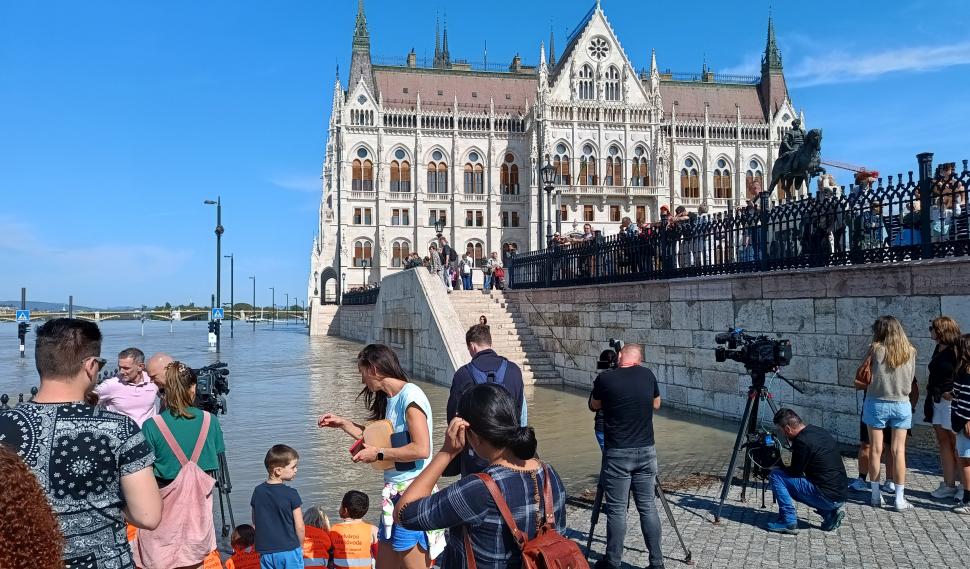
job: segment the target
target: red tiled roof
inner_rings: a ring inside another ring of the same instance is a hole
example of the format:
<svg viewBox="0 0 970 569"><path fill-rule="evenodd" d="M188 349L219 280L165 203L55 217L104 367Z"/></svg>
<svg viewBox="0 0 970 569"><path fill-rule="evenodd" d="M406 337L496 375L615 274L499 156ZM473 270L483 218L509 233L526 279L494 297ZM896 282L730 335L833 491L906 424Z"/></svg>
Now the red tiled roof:
<svg viewBox="0 0 970 569"><path fill-rule="evenodd" d="M704 117L705 103L709 103L709 114L712 119L722 120L728 118L733 121L737 114L736 105L740 107L742 118L765 120L764 113L757 85L728 85L715 83L693 82L667 82L661 81L660 89L663 100L665 117L669 120L674 102L677 101L677 117Z"/></svg>
<svg viewBox="0 0 970 569"><path fill-rule="evenodd" d="M457 94L459 107L468 110L476 109L487 111L492 97L497 109L506 111L514 109L524 112L527 105L532 106L536 95L537 80L534 75L515 76L511 74L434 70L375 66L373 75L386 107L414 106L420 92L423 108L452 108Z"/></svg>

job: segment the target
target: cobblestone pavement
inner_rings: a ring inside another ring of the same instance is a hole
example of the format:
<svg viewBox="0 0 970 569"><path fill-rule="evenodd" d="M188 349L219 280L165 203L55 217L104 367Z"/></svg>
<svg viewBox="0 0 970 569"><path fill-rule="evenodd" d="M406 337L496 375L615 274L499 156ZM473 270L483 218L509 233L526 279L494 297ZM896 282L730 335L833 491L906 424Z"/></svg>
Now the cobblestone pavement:
<svg viewBox="0 0 970 569"><path fill-rule="evenodd" d="M720 524L714 526L712 512L717 504L726 461L709 461L675 465L662 471L662 478L676 523L693 555L694 566L700 568L782 567L787 568L908 568L966 567L970 552L970 517L951 512L952 502L931 498L930 493L941 481L935 456L920 454L909 458L906 497L917 507L904 512L870 507L868 493L851 492L843 525L835 532L825 532L819 529L821 519L811 508L798 504L799 532L798 536L769 533L762 528L778 514L770 489L765 493L767 508L761 508L760 483L747 493L747 503L739 502L740 486L733 486L722 511ZM571 537L585 546L590 522L592 490L571 499L567 518ZM647 567L647 556L635 508L630 506L623 567ZM683 550L658 501L663 529L663 550L667 568L686 567ZM591 561L599 560L605 549L606 516L602 514L595 529ZM850 477L857 473L855 458L845 457L846 467Z"/></svg>

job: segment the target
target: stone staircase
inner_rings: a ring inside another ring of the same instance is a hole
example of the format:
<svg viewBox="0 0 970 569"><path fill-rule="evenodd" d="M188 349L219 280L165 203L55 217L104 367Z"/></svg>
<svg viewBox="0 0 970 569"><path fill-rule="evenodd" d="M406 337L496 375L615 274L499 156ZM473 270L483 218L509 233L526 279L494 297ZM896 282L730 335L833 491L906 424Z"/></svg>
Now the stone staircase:
<svg viewBox="0 0 970 569"><path fill-rule="evenodd" d="M490 328L495 351L518 365L522 370L523 380L526 385L537 384L549 384L560 385L562 380L523 317L509 310L504 295L501 291L484 292L480 291L461 291L455 290L448 296L465 330L478 323L481 315L485 315Z"/></svg>

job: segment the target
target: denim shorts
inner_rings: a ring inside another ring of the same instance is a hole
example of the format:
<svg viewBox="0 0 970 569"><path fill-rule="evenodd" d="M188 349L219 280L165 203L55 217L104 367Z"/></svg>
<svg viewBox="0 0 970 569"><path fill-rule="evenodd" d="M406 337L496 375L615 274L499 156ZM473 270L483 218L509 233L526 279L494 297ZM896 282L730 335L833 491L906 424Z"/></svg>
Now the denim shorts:
<svg viewBox="0 0 970 569"><path fill-rule="evenodd" d="M965 459L970 459L970 438L967 438L965 434L962 431L956 434L956 448L958 456Z"/></svg>
<svg viewBox="0 0 970 569"><path fill-rule="evenodd" d="M381 515L378 533L380 542L390 542L394 551L399 552L409 551L416 546L420 546L421 550L425 552L429 550L429 545L427 534L423 531L408 530L398 523L392 524L391 536L389 540L385 536L384 517ZM393 497L394 504L399 500L400 495Z"/></svg>
<svg viewBox="0 0 970 569"><path fill-rule="evenodd" d="M260 569L300 569L305 568L302 547L289 551L270 553L265 553L260 555Z"/></svg>
<svg viewBox="0 0 970 569"><path fill-rule="evenodd" d="M912 410L909 401L890 401L867 398L864 404L862 419L865 424L876 429L890 428L895 429L910 429L912 425Z"/></svg>

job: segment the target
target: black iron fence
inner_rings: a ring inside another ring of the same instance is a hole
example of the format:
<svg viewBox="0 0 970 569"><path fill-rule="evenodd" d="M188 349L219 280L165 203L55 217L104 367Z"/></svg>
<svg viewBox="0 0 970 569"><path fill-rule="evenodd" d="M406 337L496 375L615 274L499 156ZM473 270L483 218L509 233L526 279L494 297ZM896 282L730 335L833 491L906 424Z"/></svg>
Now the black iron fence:
<svg viewBox="0 0 970 569"><path fill-rule="evenodd" d="M374 287L370 288L353 290L346 292L342 295L341 303L344 305L364 305L375 304L379 295L380 287Z"/></svg>
<svg viewBox="0 0 970 569"><path fill-rule="evenodd" d="M970 254L970 225L967 208L970 173L967 160L962 160L962 171L955 163L941 164L933 174L932 154L920 154L917 180L913 172L845 188L826 188L809 197L768 207L766 195L755 205L715 215L663 216L660 222L622 230L616 235L568 239L543 250L519 254L510 260L510 287L521 289L743 273L964 256Z"/></svg>

